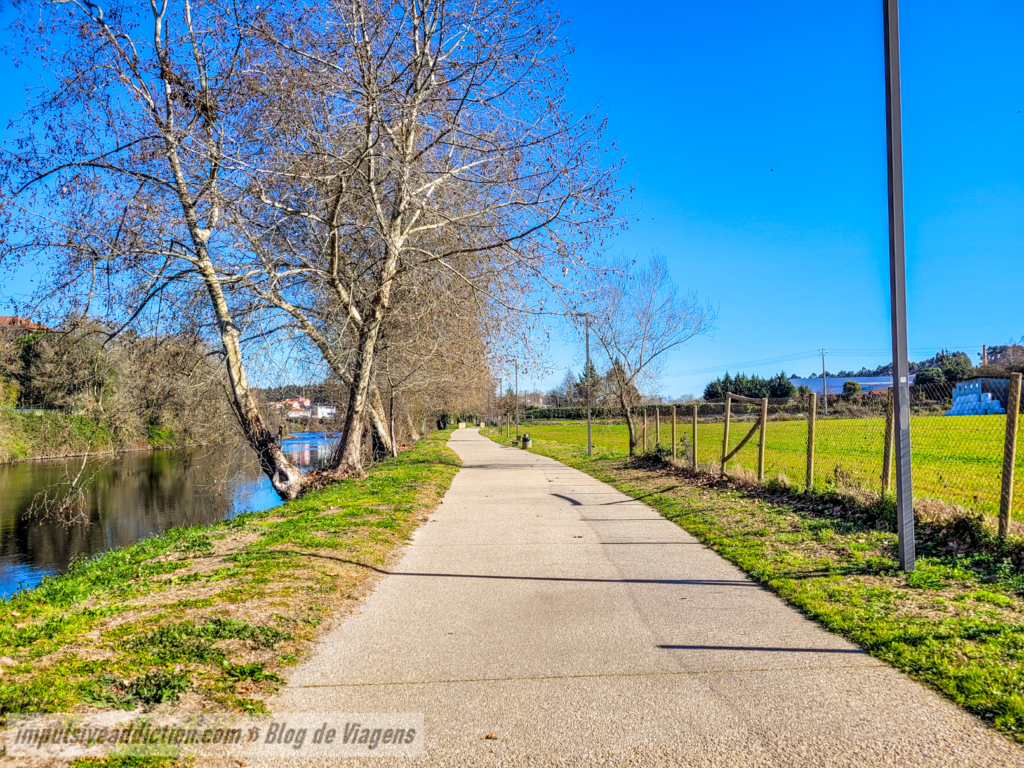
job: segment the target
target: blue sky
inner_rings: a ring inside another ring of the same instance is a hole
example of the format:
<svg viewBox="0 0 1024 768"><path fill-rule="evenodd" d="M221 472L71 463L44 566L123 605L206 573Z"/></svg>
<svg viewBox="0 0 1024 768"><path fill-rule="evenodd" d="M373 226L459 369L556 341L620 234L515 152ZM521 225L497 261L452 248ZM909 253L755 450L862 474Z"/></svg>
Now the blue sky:
<svg viewBox="0 0 1024 768"><path fill-rule="evenodd" d="M627 6L602 0L567 0L560 4L577 51L570 60L570 100L585 108L598 103L627 161L623 179L635 182L636 224L613 240L611 253L644 257L656 249L668 258L679 286L711 300L720 310L716 331L674 353L661 385L665 394L700 393L705 383L727 368L770 375L783 368L804 375L821 368L815 350L825 347L830 370L876 365L889 359L888 266L881 0L754 2L641 2ZM909 334L912 359L926 358L943 346L970 352L1024 335L1020 298L1024 263L1024 2L905 0L901 3ZM22 99L22 71L0 64L0 91L6 116L18 110ZM552 352L555 372L520 384L554 386L568 364L579 370L577 350L558 346ZM802 356L806 359L751 366L748 361ZM7 284L5 295L23 287Z"/></svg>
<svg viewBox="0 0 1024 768"><path fill-rule="evenodd" d="M644 256L656 248L670 260L678 285L710 299L721 310L716 331L673 354L663 378L663 393L698 393L717 373L687 374L694 370L810 373L821 368L814 351L825 346L829 370L879 365L889 359L888 238L881 0L833 2L649 2L624 5L603 0L570 0L561 3L577 50L570 62L570 95L583 106L598 102L627 158L626 178L635 179L639 221L614 241L612 252ZM1024 283L1024 59L1024 3L903 0L901 16L909 339L912 359L924 359L945 345L977 354L982 346L1024 336L1020 286ZM550 386L579 363L568 350L555 350L555 362L563 368L540 382ZM803 353L810 359L757 366L735 364Z"/></svg>

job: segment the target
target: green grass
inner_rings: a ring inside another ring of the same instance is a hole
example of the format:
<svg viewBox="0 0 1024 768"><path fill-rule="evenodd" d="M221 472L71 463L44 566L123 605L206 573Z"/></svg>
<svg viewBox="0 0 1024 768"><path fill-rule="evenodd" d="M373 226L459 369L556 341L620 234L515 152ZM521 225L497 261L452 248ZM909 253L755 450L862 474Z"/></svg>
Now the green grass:
<svg viewBox="0 0 1024 768"><path fill-rule="evenodd" d="M992 515L998 514L1006 416L921 416L910 419L915 496L957 504ZM815 488L819 490L846 485L878 492L881 486L884 419L818 419L816 430ZM768 421L766 439L766 478L785 476L790 483L802 487L805 481L807 426L805 421ZM569 421L549 423L523 424L520 429L542 439L571 444L586 443L586 423ZM593 423L592 443L604 456L626 456L629 449L625 424ZM697 431L697 459L703 464L717 462L721 454L723 422L700 422ZM1024 520L1024 451L1018 451L1015 475L1015 519ZM757 470L757 438L756 434L728 466ZM730 450L740 443L753 424L749 421L732 422L730 429ZM681 456L692 441L692 426L681 419L676 431ZM670 427L663 418L661 440L664 445L671 446ZM650 443L654 443L654 424L649 423Z"/></svg>
<svg viewBox="0 0 1024 768"><path fill-rule="evenodd" d="M552 457L640 498L831 631L847 636L874 656L929 685L986 722L1022 743L1024 736L1024 578L1008 558L987 551L952 556L946 544L955 533L942 529L921 544L917 570L907 576L897 569L894 560L896 538L885 523L850 511L836 494L816 494L801 498L776 486L739 488L704 482L672 467L645 469L624 460L611 431L602 431L595 442L602 450L589 459L574 427L531 428L535 452Z"/></svg>
<svg viewBox="0 0 1024 768"><path fill-rule="evenodd" d="M56 412L26 413L0 408L0 463L43 457L54 457L123 450L128 448L171 447L182 444L171 427L155 424L146 425L145 429L136 433L115 432L109 425L84 415Z"/></svg>
<svg viewBox="0 0 1024 768"><path fill-rule="evenodd" d="M301 659L326 615L353 607L367 576L386 563L389 553L409 536L426 511L433 509L459 468L458 458L445 445L449 433L435 433L399 456L372 467L365 477L352 478L265 512L246 514L213 526L172 530L134 545L74 563L68 573L44 579L39 586L0 602L0 657L5 657L0 678L0 716L13 712L74 711L78 707L128 708L172 705L185 692L201 698L205 709L261 711L260 695L271 692L282 682L276 671Z"/></svg>
<svg viewBox="0 0 1024 768"><path fill-rule="evenodd" d="M60 413L44 413L37 415L29 413L18 413L11 410L0 409L0 463L42 456L52 456L74 454L96 451L109 451L116 441L109 427L85 416Z"/></svg>

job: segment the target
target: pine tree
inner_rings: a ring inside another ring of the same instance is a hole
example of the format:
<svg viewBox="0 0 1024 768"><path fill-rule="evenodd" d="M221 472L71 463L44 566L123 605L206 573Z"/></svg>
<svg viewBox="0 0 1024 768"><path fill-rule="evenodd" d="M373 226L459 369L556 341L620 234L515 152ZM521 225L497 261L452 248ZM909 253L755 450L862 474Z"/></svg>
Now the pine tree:
<svg viewBox="0 0 1024 768"><path fill-rule="evenodd" d="M580 376L575 390L579 399L580 405L586 405L589 396L589 401L592 405L596 405L598 400L599 392L600 377L594 364L591 362L584 367L584 371Z"/></svg>

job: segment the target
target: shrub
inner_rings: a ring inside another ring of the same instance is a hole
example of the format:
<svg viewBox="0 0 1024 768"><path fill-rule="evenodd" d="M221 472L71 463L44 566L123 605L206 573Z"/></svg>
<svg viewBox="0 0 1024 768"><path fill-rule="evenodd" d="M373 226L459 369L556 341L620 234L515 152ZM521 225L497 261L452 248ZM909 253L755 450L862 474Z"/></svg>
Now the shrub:
<svg viewBox="0 0 1024 768"><path fill-rule="evenodd" d="M19 397L19 388L16 382L0 377L0 409L10 409L16 407Z"/></svg>
<svg viewBox="0 0 1024 768"><path fill-rule="evenodd" d="M935 360L936 364L941 370L947 382L954 383L965 380L973 375L973 365L968 355L961 351L950 353L945 350L936 355Z"/></svg>
<svg viewBox="0 0 1024 768"><path fill-rule="evenodd" d="M913 385L917 386L943 384L947 381L942 369L935 367L932 367L921 370L917 374Z"/></svg>
<svg viewBox="0 0 1024 768"><path fill-rule="evenodd" d="M859 393L862 389L861 385L857 381L849 380L844 383L843 388L843 394L849 395L853 395Z"/></svg>

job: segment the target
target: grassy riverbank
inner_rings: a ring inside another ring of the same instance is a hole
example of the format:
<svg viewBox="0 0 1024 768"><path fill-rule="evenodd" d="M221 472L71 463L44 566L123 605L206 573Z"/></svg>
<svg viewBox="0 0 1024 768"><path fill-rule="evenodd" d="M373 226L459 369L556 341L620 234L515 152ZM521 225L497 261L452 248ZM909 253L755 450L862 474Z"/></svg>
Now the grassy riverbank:
<svg viewBox="0 0 1024 768"><path fill-rule="evenodd" d="M38 587L0 602L0 714L21 712L93 711L112 708L199 711L263 711L262 699L282 684L283 669L300 661L331 618L356 612L372 575L436 505L458 470L459 459L444 445L450 432L437 432L401 455L373 467L365 478L353 478L265 512L249 514L209 527L172 530L133 546L78 563L67 574L44 580Z"/></svg>
<svg viewBox="0 0 1024 768"><path fill-rule="evenodd" d="M587 458L585 442L568 433L542 435L541 430L532 429L533 451L556 459L608 483L656 509L828 629L847 637L875 656L927 684L1004 733L1024 743L1024 578L1011 561L1023 550L1019 540L1002 547L980 519L967 516L922 520L918 529L918 570L908 575L897 570L894 560L895 540L891 502L862 507L850 499L824 493L805 497L777 484L759 486L729 484L651 459L629 463L624 457L607 452ZM499 442L507 442L493 429L483 431Z"/></svg>
<svg viewBox="0 0 1024 768"><path fill-rule="evenodd" d="M137 433L127 434L113 430L107 425L87 416L58 412L21 413L8 409L0 411L0 464L36 458L51 458L82 455L86 453L108 453L125 450L172 446L178 442L173 431L169 428L151 425L143 428Z"/></svg>

